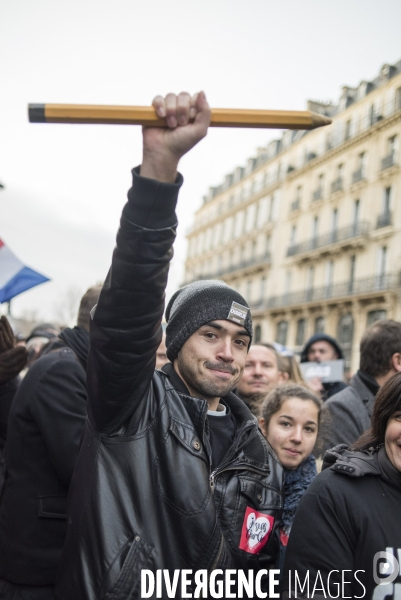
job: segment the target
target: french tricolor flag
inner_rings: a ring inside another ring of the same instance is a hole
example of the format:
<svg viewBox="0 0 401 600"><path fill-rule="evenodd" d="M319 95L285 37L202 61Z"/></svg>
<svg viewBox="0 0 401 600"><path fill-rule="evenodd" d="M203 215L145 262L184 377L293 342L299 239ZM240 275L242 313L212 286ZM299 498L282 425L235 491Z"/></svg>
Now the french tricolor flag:
<svg viewBox="0 0 401 600"><path fill-rule="evenodd" d="M0 238L0 303L9 302L12 298L25 291L49 280L48 278L24 265L8 248Z"/></svg>

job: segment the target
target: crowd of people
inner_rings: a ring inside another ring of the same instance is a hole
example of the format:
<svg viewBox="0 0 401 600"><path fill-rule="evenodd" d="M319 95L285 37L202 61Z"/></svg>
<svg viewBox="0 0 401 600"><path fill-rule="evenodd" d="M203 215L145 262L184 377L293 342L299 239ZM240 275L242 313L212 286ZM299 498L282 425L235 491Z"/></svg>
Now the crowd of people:
<svg viewBox="0 0 401 600"><path fill-rule="evenodd" d="M343 351L335 339L321 332L309 338L298 358L273 342L252 344L252 316L245 297L221 281L197 281L174 293L165 311L166 327L163 333L164 296L176 227L175 207L182 178L177 169L179 159L206 135L211 113L204 93L192 97L183 93L153 100L158 115L167 118L168 129L143 128L143 163L133 171L133 184L123 211L111 268L103 285L90 288L81 299L76 327L61 330L51 323L39 324L25 341L18 338L4 315L0 320L0 600L126 600L144 597L141 572L189 570L188 589L192 590L204 580L195 573L207 573L203 597L217 572L226 584L222 597L232 597L225 573L251 572L269 597L275 597L269 571L279 569L282 598L400 598L401 526L397 519L401 485L401 323L381 319L366 330L360 342L360 368L348 382L306 375L306 365L343 360ZM162 586L149 597L188 597L180 587L173 596ZM260 597L252 586L245 597Z"/></svg>

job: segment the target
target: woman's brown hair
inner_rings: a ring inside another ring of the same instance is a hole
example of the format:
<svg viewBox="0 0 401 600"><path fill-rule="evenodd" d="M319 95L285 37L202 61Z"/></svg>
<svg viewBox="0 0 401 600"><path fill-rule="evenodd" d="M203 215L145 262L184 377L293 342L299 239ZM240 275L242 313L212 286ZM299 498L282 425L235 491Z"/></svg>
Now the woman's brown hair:
<svg viewBox="0 0 401 600"><path fill-rule="evenodd" d="M364 433L351 447L352 450L364 450L370 448L376 448L384 444L386 430L388 422L394 413L401 410L401 373L397 373L386 382L379 390L375 399L372 417L372 423L371 428Z"/></svg>
<svg viewBox="0 0 401 600"><path fill-rule="evenodd" d="M261 411L261 416L264 420L264 425L267 429L271 418L281 407L285 401L291 398L299 398L306 401L311 401L318 407L318 422L320 421L320 417L322 402L318 396L304 386L294 384L278 385L268 394L263 403Z"/></svg>

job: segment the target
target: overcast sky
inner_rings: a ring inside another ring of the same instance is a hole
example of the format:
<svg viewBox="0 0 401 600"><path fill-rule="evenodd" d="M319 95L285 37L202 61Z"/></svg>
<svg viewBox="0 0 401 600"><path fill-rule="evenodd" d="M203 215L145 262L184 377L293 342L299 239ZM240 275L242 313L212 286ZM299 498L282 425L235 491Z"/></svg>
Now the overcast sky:
<svg viewBox="0 0 401 600"><path fill-rule="evenodd" d="M212 107L284 109L304 110L308 99L337 101L342 85L356 86L361 80L374 78L384 63L393 63L401 58L401 0L150 0L0 0L0 180L6 188L0 191L0 237L25 264L49 277L51 281L20 295L11 303L14 316L33 312L46 321L56 317L68 294L82 294L89 286L103 279L107 273L120 214L130 183L130 169L141 162L141 129L131 126L28 124L27 103L150 104L154 94L204 89ZM186 249L185 234L209 186L219 184L227 173L254 154L255 149L281 133L272 131L214 129L179 165L185 179L179 202L179 237L170 274L168 293L172 294L181 282Z"/></svg>

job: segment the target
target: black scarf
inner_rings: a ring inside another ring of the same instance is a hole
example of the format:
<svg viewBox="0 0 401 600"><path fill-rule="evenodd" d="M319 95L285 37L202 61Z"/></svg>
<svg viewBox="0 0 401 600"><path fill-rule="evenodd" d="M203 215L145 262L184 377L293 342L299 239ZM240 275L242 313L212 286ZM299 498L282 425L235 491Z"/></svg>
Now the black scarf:
<svg viewBox="0 0 401 600"><path fill-rule="evenodd" d="M84 368L86 369L89 350L90 343L89 334L86 330L77 326L73 328L65 328L59 336L75 353L81 362Z"/></svg>
<svg viewBox="0 0 401 600"><path fill-rule="evenodd" d="M379 390L380 387L377 382L372 375L364 371L358 369L357 374L358 376L362 381L365 385L372 393L375 396Z"/></svg>

